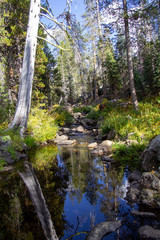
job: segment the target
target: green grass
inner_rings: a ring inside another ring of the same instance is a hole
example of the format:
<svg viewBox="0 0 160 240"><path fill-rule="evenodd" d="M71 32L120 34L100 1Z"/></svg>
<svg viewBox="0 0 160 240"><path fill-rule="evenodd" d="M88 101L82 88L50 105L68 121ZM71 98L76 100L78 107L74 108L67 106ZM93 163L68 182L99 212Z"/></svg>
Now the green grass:
<svg viewBox="0 0 160 240"><path fill-rule="evenodd" d="M160 105L156 100L158 99L150 100L150 102L147 102L147 101L139 103L139 110L140 111L136 112L132 109L132 105L127 108L123 108L119 106L117 107L108 108L106 107L104 113L103 111L104 120L101 126L102 132L103 134L107 134L110 130L114 129L117 135L120 139L128 138L131 139L136 140L140 143L147 143L155 136L159 134L160 128L160 114L159 107L160 109Z"/></svg>
<svg viewBox="0 0 160 240"><path fill-rule="evenodd" d="M151 139L160 134L160 97L154 97L156 98L151 98L139 103L139 111L135 112L132 105L126 106L128 107L123 107L119 105L115 105L112 103L107 102L105 106L106 106L102 113L103 117L103 121L101 122L101 126L102 134L109 134L110 130L114 129L116 137L115 144L113 148L113 157L119 160L121 164L128 164L136 167L139 163L139 158L141 154L145 148L149 143ZM120 140L125 142L125 139L135 140L139 143L129 146L125 144L119 143Z"/></svg>

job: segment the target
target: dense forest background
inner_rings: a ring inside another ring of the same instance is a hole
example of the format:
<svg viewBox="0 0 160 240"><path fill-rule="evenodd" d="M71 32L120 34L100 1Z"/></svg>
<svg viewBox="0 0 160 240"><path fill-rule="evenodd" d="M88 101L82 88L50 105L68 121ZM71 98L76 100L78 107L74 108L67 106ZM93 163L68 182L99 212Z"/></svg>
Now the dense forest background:
<svg viewBox="0 0 160 240"><path fill-rule="evenodd" d="M76 104L82 104L87 105L95 103L105 103L112 100L118 99L122 99L132 104L134 109L138 110L138 102L153 96L159 96L160 84L160 1L138 0L140 1L125 0L121 1L115 0L111 1L101 0L84 0L86 8L85 12L82 17L83 21L79 22L76 18L70 11L71 6L67 0L65 11L60 14L58 18L54 18L54 14L47 1L41 1L42 6L41 11L35 65L32 96L32 109L37 108L54 112L53 106L59 105ZM0 119L1 125L7 125L12 121L17 102L18 94L18 89L23 57L27 26L30 1L5 0L1 0L0 5L1 12L0 25L0 99L1 103L0 110ZM111 122L107 125L106 129L114 127ZM58 119L59 122L63 122L63 119Z"/></svg>

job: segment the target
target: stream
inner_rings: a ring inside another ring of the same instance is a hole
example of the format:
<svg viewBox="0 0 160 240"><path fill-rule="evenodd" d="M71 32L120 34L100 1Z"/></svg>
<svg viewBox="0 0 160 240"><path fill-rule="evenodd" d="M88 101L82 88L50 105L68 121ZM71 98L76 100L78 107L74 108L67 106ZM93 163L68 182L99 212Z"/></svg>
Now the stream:
<svg viewBox="0 0 160 240"><path fill-rule="evenodd" d="M14 167L6 171L0 173L0 181L0 239L9 240L37 240L54 239L53 235L55 230L60 240L70 239L77 240L85 240L88 231L100 222L118 220L122 220L122 227L115 232L108 235L103 238L104 240L123 239L138 239L138 228L142 225L147 224L150 220L143 218L134 217L131 213L131 211L143 208L135 204L129 205L125 199L128 185L128 178L129 171L127 165L125 168L109 163L104 163L100 157L91 154L86 147L80 144L73 147L52 146L48 146L31 153L28 161L15 164ZM73 235L74 237L68 238Z"/></svg>

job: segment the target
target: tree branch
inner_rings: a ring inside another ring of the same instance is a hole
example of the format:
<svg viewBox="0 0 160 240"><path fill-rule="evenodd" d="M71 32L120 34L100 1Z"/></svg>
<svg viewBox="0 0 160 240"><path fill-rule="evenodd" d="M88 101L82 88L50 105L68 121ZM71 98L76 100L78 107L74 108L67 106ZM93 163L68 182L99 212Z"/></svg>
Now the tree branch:
<svg viewBox="0 0 160 240"><path fill-rule="evenodd" d="M60 50L69 51L71 49L65 49L59 45L57 45L53 43L42 37L38 36L37 37L37 38L43 40L47 42L55 47L59 48Z"/></svg>

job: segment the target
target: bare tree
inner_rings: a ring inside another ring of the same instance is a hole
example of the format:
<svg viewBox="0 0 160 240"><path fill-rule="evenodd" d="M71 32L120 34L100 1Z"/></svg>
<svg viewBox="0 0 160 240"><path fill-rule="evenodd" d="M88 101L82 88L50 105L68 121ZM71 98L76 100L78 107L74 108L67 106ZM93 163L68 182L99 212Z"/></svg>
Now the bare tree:
<svg viewBox="0 0 160 240"><path fill-rule="evenodd" d="M18 100L16 109L13 121L12 122L9 127L9 129L18 128L20 128L20 132L22 136L24 132L27 127L28 116L29 114L31 102L32 86L34 71L35 58L37 42L37 36L39 23L40 5L40 0L31 0L30 3L29 19L28 23L26 40L23 61L22 69L20 79L20 83L18 96Z"/></svg>

